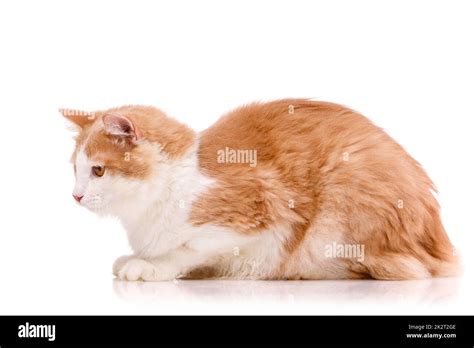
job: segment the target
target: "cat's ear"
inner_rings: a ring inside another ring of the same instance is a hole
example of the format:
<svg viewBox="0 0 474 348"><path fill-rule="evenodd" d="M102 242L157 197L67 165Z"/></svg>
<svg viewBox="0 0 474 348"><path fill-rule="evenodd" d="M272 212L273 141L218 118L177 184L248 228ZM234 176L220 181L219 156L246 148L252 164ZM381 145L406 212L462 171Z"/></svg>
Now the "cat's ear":
<svg viewBox="0 0 474 348"><path fill-rule="evenodd" d="M116 136L133 138L132 139L137 141L140 137L139 131L132 121L124 116L120 116L115 114L105 114L103 118L104 127L107 133Z"/></svg>
<svg viewBox="0 0 474 348"><path fill-rule="evenodd" d="M81 129L94 122L95 118L95 114L91 112L69 109L59 109L59 112L69 121L73 124Z"/></svg>

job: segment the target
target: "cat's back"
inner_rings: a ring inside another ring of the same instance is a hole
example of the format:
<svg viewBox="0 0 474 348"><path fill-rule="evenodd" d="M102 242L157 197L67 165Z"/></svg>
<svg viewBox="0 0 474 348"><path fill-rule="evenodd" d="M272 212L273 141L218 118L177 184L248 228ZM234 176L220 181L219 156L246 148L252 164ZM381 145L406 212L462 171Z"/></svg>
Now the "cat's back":
<svg viewBox="0 0 474 348"><path fill-rule="evenodd" d="M325 279L371 277L378 279L409 279L454 274L456 262L451 253L452 247L441 223L438 204L432 193L433 184L420 165L386 133L359 113L338 104L297 99L287 99L266 103L255 103L238 108L224 116L210 128L201 133L198 157L200 169L218 183L194 203L190 220L195 225L209 224L225 227L246 235L263 236L255 251L284 249L280 260L267 255L262 265L272 264L276 273L262 273L261 277L292 279ZM325 257L326 246L331 244L364 246L366 255L363 264L354 259L341 259Z"/></svg>
<svg viewBox="0 0 474 348"><path fill-rule="evenodd" d="M371 139L375 141L390 141L389 137L363 116L346 107L333 103L300 99L284 99L265 103L254 103L242 106L221 117L215 124L201 133L200 138L199 160L202 170L212 173L226 170L228 164L245 168L247 163L219 163L217 160L219 152L255 151L259 166L271 165L281 163L303 164L321 168L328 162L335 153L342 156L342 150L351 144L365 142Z"/></svg>

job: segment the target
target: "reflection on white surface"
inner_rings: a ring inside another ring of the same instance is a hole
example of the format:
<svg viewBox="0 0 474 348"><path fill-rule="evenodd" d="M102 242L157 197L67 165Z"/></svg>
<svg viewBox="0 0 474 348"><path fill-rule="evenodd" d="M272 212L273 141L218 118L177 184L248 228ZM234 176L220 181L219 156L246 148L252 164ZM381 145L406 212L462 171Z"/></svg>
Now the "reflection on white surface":
<svg viewBox="0 0 474 348"><path fill-rule="evenodd" d="M230 303L255 301L264 302L293 303L310 301L314 303L361 303L370 302L395 304L399 302L425 304L449 303L457 298L459 291L459 278L444 278L409 281L340 280L334 281L245 281L223 280L179 280L167 282L130 282L114 280L113 287L116 294L121 299L129 302L164 303L188 301Z"/></svg>

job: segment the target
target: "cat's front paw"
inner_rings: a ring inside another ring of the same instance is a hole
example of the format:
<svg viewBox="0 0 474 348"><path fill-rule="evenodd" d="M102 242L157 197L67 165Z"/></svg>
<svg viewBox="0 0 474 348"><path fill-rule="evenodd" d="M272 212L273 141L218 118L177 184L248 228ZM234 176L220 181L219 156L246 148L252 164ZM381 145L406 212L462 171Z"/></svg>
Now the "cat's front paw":
<svg viewBox="0 0 474 348"><path fill-rule="evenodd" d="M113 265L113 275L118 276L118 273L130 259L134 258L134 256L132 255L126 255L122 256L119 256L121 257L117 258Z"/></svg>
<svg viewBox="0 0 474 348"><path fill-rule="evenodd" d="M134 258L130 258L118 272L117 275L118 279L122 280L137 281L135 280L154 281L161 281L172 280L176 278L179 274L176 270L170 267L166 267L154 264L148 261L142 259Z"/></svg>

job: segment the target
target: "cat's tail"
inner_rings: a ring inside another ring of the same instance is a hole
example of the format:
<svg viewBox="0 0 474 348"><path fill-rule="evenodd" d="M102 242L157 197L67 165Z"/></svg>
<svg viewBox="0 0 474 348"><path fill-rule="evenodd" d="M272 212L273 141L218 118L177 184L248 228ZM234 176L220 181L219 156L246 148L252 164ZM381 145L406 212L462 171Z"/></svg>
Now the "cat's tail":
<svg viewBox="0 0 474 348"><path fill-rule="evenodd" d="M424 258L426 267L430 272L433 277L452 277L461 275L462 271L460 254L454 247L449 238L443 226L437 209L432 209L429 216L424 223L425 228L423 237L420 241L421 246L423 247L419 256Z"/></svg>
<svg viewBox="0 0 474 348"><path fill-rule="evenodd" d="M421 228L415 233L409 234L413 237L409 242L403 245L393 246L388 250L379 250L372 254L362 263L365 267L366 272L370 277L375 279L394 280L423 279L434 277L456 277L462 274L461 260L459 254L450 242L449 238L444 229L437 211L433 209L433 213L425 219Z"/></svg>
<svg viewBox="0 0 474 348"><path fill-rule="evenodd" d="M462 275L462 266L461 262L460 257L457 257L456 260L450 261L439 261L432 271L432 276L435 277L454 277Z"/></svg>
<svg viewBox="0 0 474 348"><path fill-rule="evenodd" d="M382 280L404 280L425 279L435 277L455 277L461 275L461 270L459 257L448 261L432 258L428 261L426 257L422 260L414 255L402 253L389 253L387 254L374 256L367 258L363 264L366 271L370 278Z"/></svg>

